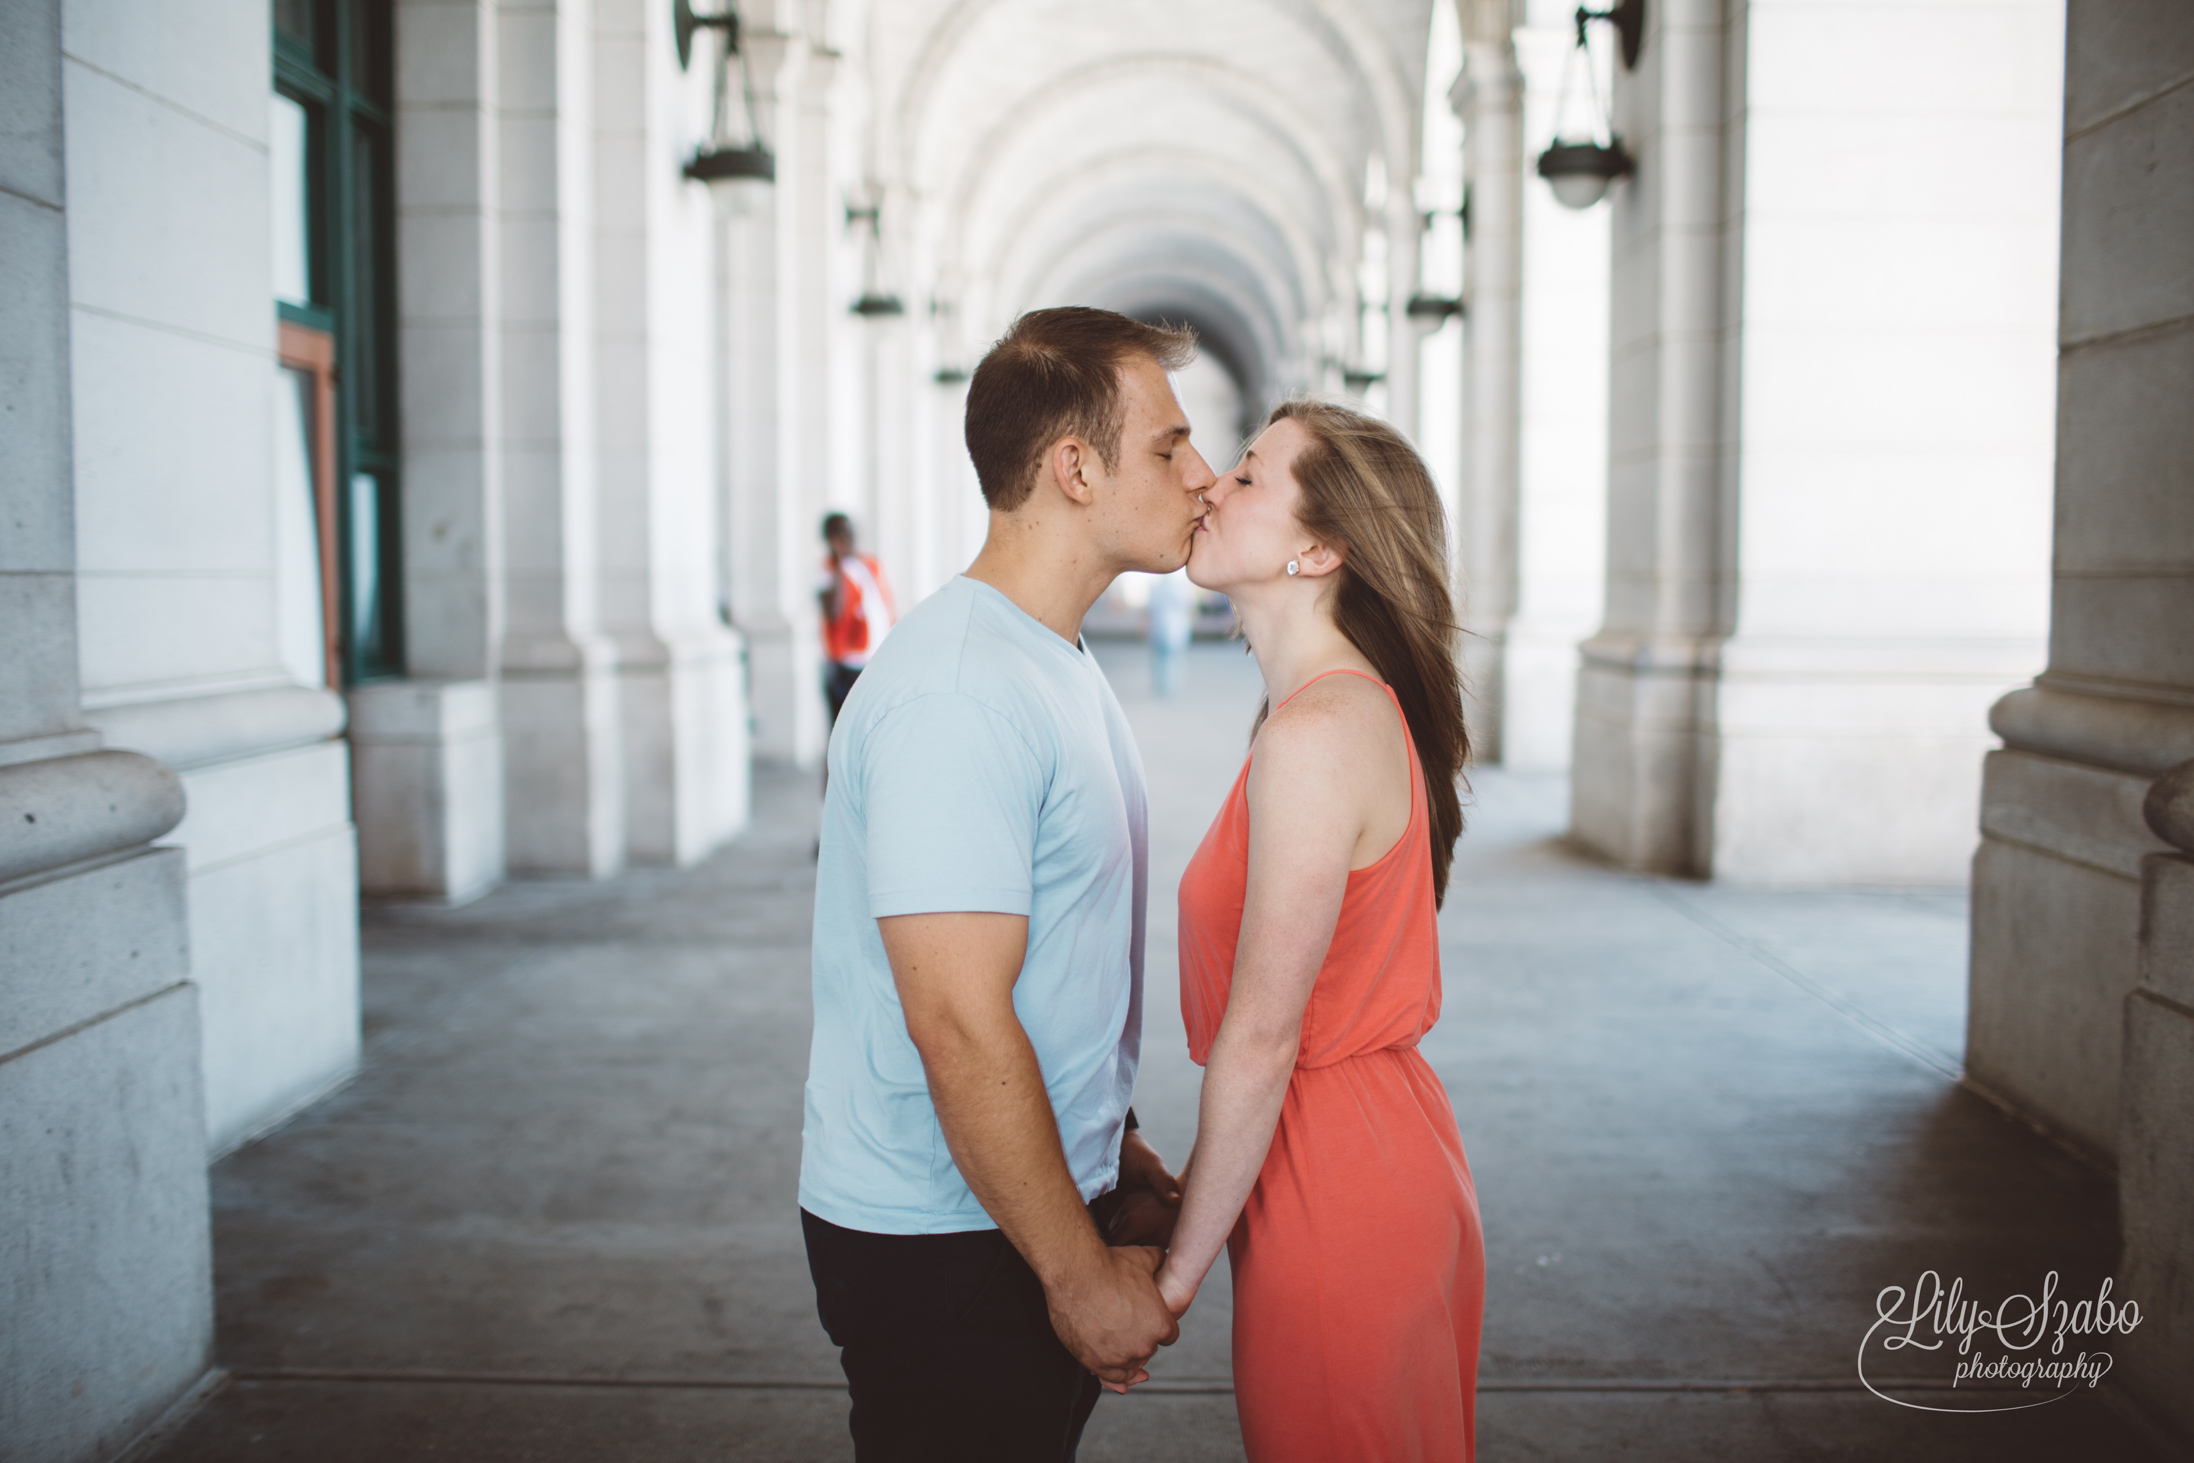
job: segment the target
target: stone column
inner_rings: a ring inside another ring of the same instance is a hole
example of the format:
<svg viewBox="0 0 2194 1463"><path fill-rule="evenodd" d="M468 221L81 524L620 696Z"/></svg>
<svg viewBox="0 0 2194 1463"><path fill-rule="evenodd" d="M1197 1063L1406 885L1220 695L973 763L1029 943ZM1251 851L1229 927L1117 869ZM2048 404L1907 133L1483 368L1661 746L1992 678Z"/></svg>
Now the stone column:
<svg viewBox="0 0 2194 1463"><path fill-rule="evenodd" d="M1715 877L1774 883L1960 883L1970 867L1988 705L2040 668L2047 625L2048 530L2062 0L2024 0L1975 12L1948 29L1922 14L1840 0L1802 10L1754 3L1732 33L1725 215L1728 219L1718 614L1730 632L1714 654L1711 717L1701 717L1698 842ZM1930 161L1984 131L1995 137L1989 181L1954 184ZM1901 72L1856 89L1836 57L1899 54Z"/></svg>
<svg viewBox="0 0 2194 1463"><path fill-rule="evenodd" d="M184 815L179 778L153 758L100 748L80 711L75 480L72 452L70 290L59 0L34 0L0 9L0 87L9 119L0 132L0 254L8 273L0 304L0 646L0 961L0 1231L10 1238L0 1249L0 1434L11 1457L81 1459L113 1457L202 1375L210 1360L213 1313L198 989L191 981L183 851L149 846Z"/></svg>
<svg viewBox="0 0 2194 1463"><path fill-rule="evenodd" d="M1618 130L1637 155L1636 177L1615 187L1607 621L1583 650L1573 806L1577 834L1627 865L1763 883L1955 883L1966 870L1986 706L2041 659L2050 368L2052 127L2058 54L2053 0L1998 6L1954 28L1849 0L1797 9L1669 0L1652 8L1637 71L1617 79ZM1998 138L1990 183L1951 187L1931 160L1982 128ZM1908 61L1858 89L1847 76L1886 44Z"/></svg>
<svg viewBox="0 0 2194 1463"><path fill-rule="evenodd" d="M1410 181L1396 170L1389 183L1382 222L1388 241L1386 298L1378 302L1387 322L1386 373L1385 387L1389 419L1423 449L1422 415L1423 395L1421 344L1424 332L1406 311L1421 275L1420 254L1422 227Z"/></svg>
<svg viewBox="0 0 2194 1463"><path fill-rule="evenodd" d="M1466 259L1464 450L1458 531L1462 577L1465 675L1472 700L1471 732L1476 757L1485 762L1501 762L1507 628L1517 605L1518 502L1521 359L1522 169L1522 82L1511 37L1509 0L1471 0L1465 7L1465 64L1451 98L1465 126L1465 169L1471 213Z"/></svg>
<svg viewBox="0 0 2194 1463"><path fill-rule="evenodd" d="M503 0L498 15L500 130L501 410L507 616L499 655L506 783L506 838L510 867L517 872L596 876L616 871L624 862L625 824L615 646L599 629L595 394L593 132L590 7L586 0Z"/></svg>
<svg viewBox="0 0 2194 1463"><path fill-rule="evenodd" d="M2158 778L2144 801L2145 821L2174 851L2143 858L2137 986L2125 1003L2124 1056L2118 1136L2120 1216L2124 1239L2123 1298L2143 1307L2142 1326L2123 1346L2123 1383L2180 1438L2194 1438L2194 1401L2184 1381L2194 1370L2194 1165L2186 1161L2190 1140L2194 1140L2194 856L2194 760Z"/></svg>
<svg viewBox="0 0 2194 1463"><path fill-rule="evenodd" d="M708 126L712 83L708 65L678 71L668 9L648 0L596 0L594 15L596 254L594 262L599 554L602 623L616 646L627 853L639 864L686 864L706 854L743 825L747 810L747 733L737 638L718 618L714 597L716 408L714 211L707 186L684 178L678 170Z"/></svg>
<svg viewBox="0 0 2194 1463"><path fill-rule="evenodd" d="M1524 80L1521 302L1521 389L1518 467L1517 601L1504 644L1500 745L1503 765L1516 770L1565 770L1571 763L1579 645L1597 630L1602 617L1606 549L1609 207L1576 211L1562 206L1528 165L1555 136L1561 83L1574 49L1573 6L1539 0L1514 36ZM1581 119L1580 98L1571 94L1571 128ZM1603 63L1611 47L1596 47Z"/></svg>
<svg viewBox="0 0 2194 1463"><path fill-rule="evenodd" d="M276 473L277 369L266 7L257 0L217 0L152 15L126 0L70 0L63 68L72 192L68 216L78 664L86 719L108 743L157 758L182 776L190 810L174 838L188 852L192 977L197 987L208 1142L224 1151L294 1111L352 1071L360 1050L356 850L344 705L317 665L318 615L308 628L294 613L313 597L279 545L310 522L301 479Z"/></svg>
<svg viewBox="0 0 2194 1463"><path fill-rule="evenodd" d="M2153 781L2194 756L2194 418L2184 408L2194 366L2194 161L2183 145L2194 120L2194 10L2073 0L2067 36L2054 572L2048 667L2033 685L1998 701L1990 721L2006 745L1987 759L1974 878L1968 1070L1972 1079L2099 1155L2115 1155L2123 1174L2160 1161L2182 1182L2194 1131L2185 1102L2190 1009L2183 984L2185 878L2172 857L2150 866L2149 948L2143 952L2143 861L2171 850L2141 813ZM2176 1371L2150 1385L2174 1393L2182 1420L2189 1333L2184 1268L2171 1295L2133 1293L2144 1308L2177 1305ZM2161 1262L2177 1241L2127 1211L2128 1242L2135 1266ZM2135 1197L2168 1192L2129 1178ZM2143 1062L2120 1064L2130 1037Z"/></svg>
<svg viewBox="0 0 2194 1463"><path fill-rule="evenodd" d="M1720 597L1723 271L1723 38L1720 0L1661 0L1648 8L1648 32L1638 68L1615 81L1616 130L1637 160L1637 173L1613 188L1606 595L1603 627L1581 649L1572 780L1572 828L1576 837L1631 868L1705 873L1709 855L1695 804L1702 787L1697 732L1708 709L1704 692L1726 613Z"/></svg>
<svg viewBox="0 0 2194 1463"><path fill-rule="evenodd" d="M727 579L733 622L746 639L749 699L757 755L802 766L813 766L822 751L825 727L813 569L820 558L805 493L801 396L807 342L800 328L801 236L797 206L803 157L799 129L779 124L792 110L779 102L796 94L806 47L795 33L756 27L742 36L766 135L777 152L777 183L728 189L722 222L730 348L726 374L728 463Z"/></svg>
<svg viewBox="0 0 2194 1463"><path fill-rule="evenodd" d="M506 874L504 772L497 655L504 631L503 383L499 51L494 0L401 0L396 13L397 190L407 679L355 688L349 694L362 886L368 893L462 903L492 887Z"/></svg>

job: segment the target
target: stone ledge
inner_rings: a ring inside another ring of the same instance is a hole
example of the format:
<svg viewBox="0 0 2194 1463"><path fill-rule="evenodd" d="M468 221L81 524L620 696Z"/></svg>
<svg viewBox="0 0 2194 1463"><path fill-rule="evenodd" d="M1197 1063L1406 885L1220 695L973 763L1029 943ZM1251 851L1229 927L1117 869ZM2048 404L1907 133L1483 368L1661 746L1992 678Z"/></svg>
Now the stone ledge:
<svg viewBox="0 0 2194 1463"><path fill-rule="evenodd" d="M181 781L169 767L134 751L103 751L0 767L0 883L99 857L152 841L173 829L183 818L186 802Z"/></svg>
<svg viewBox="0 0 2194 1463"><path fill-rule="evenodd" d="M1990 726L2011 748L2152 778L2194 757L2194 708L2079 693L2036 685L2012 692L1997 702L1988 716Z"/></svg>
<svg viewBox="0 0 2194 1463"><path fill-rule="evenodd" d="M2148 825L2157 835L2181 850L2194 851L2194 760L2178 766L2157 779L2150 787L2143 804L2143 816Z"/></svg>
<svg viewBox="0 0 2194 1463"><path fill-rule="evenodd" d="M104 734L108 744L143 752L181 770L326 740L343 732L348 714L342 697L325 689L289 686L119 706L87 713L86 720Z"/></svg>
<svg viewBox="0 0 2194 1463"><path fill-rule="evenodd" d="M492 734L498 730L499 714L496 683L487 679L455 681L403 680L366 685L349 692L353 740L376 743L439 743L471 736Z"/></svg>
<svg viewBox="0 0 2194 1463"><path fill-rule="evenodd" d="M2141 986L2156 995L2194 1009L2194 858L2161 852L2144 859L2139 968Z"/></svg>
<svg viewBox="0 0 2194 1463"><path fill-rule="evenodd" d="M2136 774L2017 749L1989 752L1984 760L1980 826L1985 836L2021 844L2058 858L2093 867L2132 881L2140 879L2143 857L2166 849L2149 831L2140 817L2145 781Z"/></svg>

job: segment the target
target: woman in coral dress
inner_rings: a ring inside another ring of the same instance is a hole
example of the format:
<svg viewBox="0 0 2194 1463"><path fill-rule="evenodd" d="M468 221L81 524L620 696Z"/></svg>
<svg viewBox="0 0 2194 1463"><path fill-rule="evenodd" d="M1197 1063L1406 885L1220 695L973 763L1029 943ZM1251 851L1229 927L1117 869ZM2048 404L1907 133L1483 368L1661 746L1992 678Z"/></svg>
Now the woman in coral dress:
<svg viewBox="0 0 2194 1463"><path fill-rule="evenodd" d="M1424 462L1391 426L1336 405L1294 401L1278 408L1237 469L1208 491L1189 566L1190 578L1232 600L1269 691L1246 764L1180 884L1181 1001L1193 1058L1207 1068L1179 1218L1158 1286L1179 1315L1225 1246L1234 1277L1233 1365L1242 1433L1252 1463L1470 1459L1485 1266L1475 1195L1450 1100L1416 1047L1442 1003L1435 917L1462 820L1456 786L1467 753L1441 505Z"/></svg>

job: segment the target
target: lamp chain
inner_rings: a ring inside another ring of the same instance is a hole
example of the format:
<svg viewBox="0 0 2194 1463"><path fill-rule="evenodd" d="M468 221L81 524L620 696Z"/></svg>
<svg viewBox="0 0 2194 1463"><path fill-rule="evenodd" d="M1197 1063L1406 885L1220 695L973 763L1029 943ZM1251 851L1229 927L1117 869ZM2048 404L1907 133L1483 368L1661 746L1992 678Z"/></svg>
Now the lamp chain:
<svg viewBox="0 0 2194 1463"><path fill-rule="evenodd" d="M1574 74L1581 60L1585 73L1587 90L1592 104L1591 129L1587 140L1595 143L1612 142L1612 108L1600 93L1596 66L1591 53L1586 11L1580 9L1577 16L1577 40L1566 56L1557 99L1553 140L1557 143L1567 140L1565 128L1570 114Z"/></svg>

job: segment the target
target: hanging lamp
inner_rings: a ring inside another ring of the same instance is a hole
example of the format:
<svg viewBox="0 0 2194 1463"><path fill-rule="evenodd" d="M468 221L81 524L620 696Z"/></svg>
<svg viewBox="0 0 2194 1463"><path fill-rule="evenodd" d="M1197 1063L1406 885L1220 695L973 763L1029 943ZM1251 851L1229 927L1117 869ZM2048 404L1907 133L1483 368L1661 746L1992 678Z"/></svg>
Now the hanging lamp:
<svg viewBox="0 0 2194 1463"><path fill-rule="evenodd" d="M735 7L713 15L697 15L688 0L674 0L673 29L680 70L689 69L696 32L703 29L721 29L725 37L716 76L710 140L698 149L682 170L686 177L713 185L745 182L774 183L776 158L762 140L752 82L741 44L740 18ZM738 67L745 122L745 140L734 138L730 131L729 78L735 60Z"/></svg>
<svg viewBox="0 0 2194 1463"><path fill-rule="evenodd" d="M1558 203L1575 210L1588 209L1601 200L1612 182L1633 172L1635 164L1613 127L1611 106L1600 97L1589 45L1589 24L1601 20L1615 26L1625 70L1634 70L1643 41L1645 0L1622 0L1610 11L1593 11L1580 6L1575 13L1576 44L1565 65L1557 106L1557 137L1537 159L1536 172L1548 181ZM1558 130L1568 111L1571 80L1581 61L1594 106L1594 134L1583 139L1565 139Z"/></svg>

